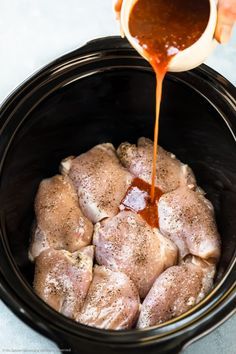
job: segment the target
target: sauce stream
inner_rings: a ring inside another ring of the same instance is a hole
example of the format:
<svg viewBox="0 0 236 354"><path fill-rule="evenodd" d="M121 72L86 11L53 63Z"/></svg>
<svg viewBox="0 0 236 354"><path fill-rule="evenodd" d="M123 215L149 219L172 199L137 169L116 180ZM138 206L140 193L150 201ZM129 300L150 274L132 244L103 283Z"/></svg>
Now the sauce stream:
<svg viewBox="0 0 236 354"><path fill-rule="evenodd" d="M151 185L139 178L135 178L132 183L127 192L121 204L123 206L119 208L121 209L130 210L137 213L142 216L142 217L150 226L155 228L159 227L158 210L157 205L159 200L163 193L156 186L154 192L154 202L151 201L150 194Z"/></svg>
<svg viewBox="0 0 236 354"><path fill-rule="evenodd" d="M156 174L157 164L158 142L159 120L163 81L168 68L169 63L174 56L180 51L189 47L199 39L207 26L210 13L210 5L208 0L138 0L134 5L129 18L129 31L133 38L138 41L155 72L157 81L156 96L156 117L154 133L153 163L152 174L152 182L150 194L152 204L156 204ZM149 206L148 207L149 212L154 212Z"/></svg>

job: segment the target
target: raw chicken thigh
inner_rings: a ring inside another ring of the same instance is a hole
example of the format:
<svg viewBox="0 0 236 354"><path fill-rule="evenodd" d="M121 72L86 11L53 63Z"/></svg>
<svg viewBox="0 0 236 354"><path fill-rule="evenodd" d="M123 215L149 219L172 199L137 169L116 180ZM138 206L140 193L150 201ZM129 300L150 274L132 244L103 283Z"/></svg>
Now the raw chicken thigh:
<svg viewBox="0 0 236 354"><path fill-rule="evenodd" d="M63 250L57 250L49 249L44 251L37 257L36 262L34 285L35 292L50 306L57 311L68 317L73 318L80 311L92 280L92 273L94 249L94 246L88 246L74 253Z"/></svg>
<svg viewBox="0 0 236 354"><path fill-rule="evenodd" d="M171 239L179 248L181 258L188 254L192 254L205 259L213 258L218 261L220 254L220 238L217 229L214 217L214 212L213 207L209 200L206 199L202 193L193 191L186 187L181 187L172 192L165 194L160 198L158 208L160 229L163 234Z"/></svg>
<svg viewBox="0 0 236 354"><path fill-rule="evenodd" d="M156 278L164 269L176 263L177 255L177 247L170 241L159 233L158 229L150 227L138 214L128 211L122 211L116 216L103 221L95 226L93 244L96 246L95 253L98 264L106 266L115 271L122 271L132 280L137 287L141 298L145 297Z"/></svg>
<svg viewBox="0 0 236 354"><path fill-rule="evenodd" d="M36 259L34 283L35 292L49 305L57 311L83 324L104 329L116 330L151 327L179 316L189 310L206 296L212 288L216 265L220 255L220 239L215 222L213 206L204 196L203 192L196 184L195 178L190 168L182 163L172 154L158 147L156 188L154 198L150 197L152 173L153 143L149 139L139 138L137 145L122 143L116 151L112 144L100 144L76 158L70 157L62 161L61 168L63 174L41 182L35 201L36 225L29 251L30 259ZM97 264L93 265L94 252ZM92 241L94 246L88 246Z"/></svg>
<svg viewBox="0 0 236 354"><path fill-rule="evenodd" d="M87 152L74 159L70 158L63 161L62 164L62 169L63 173L67 173L72 180L76 188L79 198L81 208L85 215L94 223L95 223L105 218L113 216L117 214L119 210L119 205L127 190L133 178L131 174L121 165L117 157L115 149L112 144L102 144L96 146Z"/></svg>
<svg viewBox="0 0 236 354"><path fill-rule="evenodd" d="M72 183L68 177L58 175L48 179L46 179L41 182L35 201L35 210L37 222L37 226L33 234L29 252L29 256L31 260L35 259L42 251L48 248L60 249L64 249L72 252L76 251L80 248L90 244L93 231L93 225L83 214L80 209L77 194Z"/></svg>
<svg viewBox="0 0 236 354"><path fill-rule="evenodd" d="M159 146L158 148L156 186L164 193L174 190L182 185L191 185L195 186L196 182L192 172L188 166L181 163L176 157ZM142 179L151 185L152 175L153 147L153 142L146 138L140 138L138 141L137 146L126 142L121 144L118 149L117 152L122 164L134 175Z"/></svg>
<svg viewBox="0 0 236 354"><path fill-rule="evenodd" d="M147 296L143 302L137 326L139 328L143 328L153 326L165 322L182 314L190 309L204 298L211 289L213 284L213 279L215 271L215 266L207 263L195 257L192 257L181 265L171 267L164 271L156 280Z"/></svg>
<svg viewBox="0 0 236 354"><path fill-rule="evenodd" d="M132 281L123 273L112 271L105 267L95 266L94 271L94 277L82 309L76 318L78 322L91 326L104 329L118 330L131 328L135 323L138 317L140 304L138 292Z"/></svg>

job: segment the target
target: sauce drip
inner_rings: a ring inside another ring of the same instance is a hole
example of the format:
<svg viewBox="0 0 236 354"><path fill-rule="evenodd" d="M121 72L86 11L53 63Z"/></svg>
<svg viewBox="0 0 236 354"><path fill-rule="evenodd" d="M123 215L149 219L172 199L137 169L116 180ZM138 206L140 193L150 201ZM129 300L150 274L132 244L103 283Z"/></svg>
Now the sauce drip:
<svg viewBox="0 0 236 354"><path fill-rule="evenodd" d="M151 203L155 203L156 164L158 149L158 141L159 119L163 80L168 69L168 65L170 61L178 52L187 48L198 40L207 26L210 13L209 0L138 0L135 4L131 12L129 20L129 29L130 33L138 42L145 52L145 57L147 57L155 72L157 81L156 96L156 119L154 133L153 166L152 171L152 184L150 193L151 199Z"/></svg>
<svg viewBox="0 0 236 354"><path fill-rule="evenodd" d="M154 193L154 202L151 202L150 193L151 185L139 178L135 178L132 183L127 192L121 204L125 210L130 210L137 213L142 216L142 217L150 226L155 228L159 227L158 209L157 206L159 200L163 193L156 186Z"/></svg>

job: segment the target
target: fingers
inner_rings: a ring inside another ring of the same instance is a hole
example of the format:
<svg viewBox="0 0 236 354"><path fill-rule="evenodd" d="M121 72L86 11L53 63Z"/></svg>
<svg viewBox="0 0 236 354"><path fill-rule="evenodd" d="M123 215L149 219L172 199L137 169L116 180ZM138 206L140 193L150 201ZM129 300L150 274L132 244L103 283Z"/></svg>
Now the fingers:
<svg viewBox="0 0 236 354"><path fill-rule="evenodd" d="M120 18L120 14L123 1L124 0L113 0L113 5L116 15L116 19L119 20Z"/></svg>
<svg viewBox="0 0 236 354"><path fill-rule="evenodd" d="M236 0L219 0L218 11L218 17L216 29L215 36L218 42L223 44L229 41L235 21L236 21Z"/></svg>
<svg viewBox="0 0 236 354"><path fill-rule="evenodd" d="M124 33L120 20L120 15L123 2L123 0L113 0L113 7L116 15L116 19L120 22L120 34L123 39L125 37Z"/></svg>

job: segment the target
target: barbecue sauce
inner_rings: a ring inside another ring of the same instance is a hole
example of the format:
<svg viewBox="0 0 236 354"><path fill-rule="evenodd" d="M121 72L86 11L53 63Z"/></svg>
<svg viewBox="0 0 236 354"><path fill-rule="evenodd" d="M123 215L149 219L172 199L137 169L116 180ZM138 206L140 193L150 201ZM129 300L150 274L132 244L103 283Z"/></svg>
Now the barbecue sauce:
<svg viewBox="0 0 236 354"><path fill-rule="evenodd" d="M139 212L150 225L157 227L158 223L158 217L156 209L157 197L160 193L155 186L156 182L156 170L159 166L156 166L158 149L158 141L159 119L163 81L168 68L168 64L177 53L189 47L199 39L206 28L209 20L210 10L209 0L138 0L134 5L129 18L129 31L133 38L138 41L155 72L157 85L156 88L156 118L154 132L153 164L152 171L152 182L151 187L143 184L141 187L141 182L136 180L133 182L139 184L139 189L144 191L150 193L150 198L144 199L147 201L146 208ZM128 191L127 198L132 191Z"/></svg>
<svg viewBox="0 0 236 354"><path fill-rule="evenodd" d="M139 178L135 178L132 183L127 192L121 204L125 210L130 210L137 213L142 216L143 219L151 226L156 228L159 227L158 210L157 205L160 198L162 194L163 194L159 188L155 187L154 198L154 202L151 202L150 194L151 190L151 185Z"/></svg>

